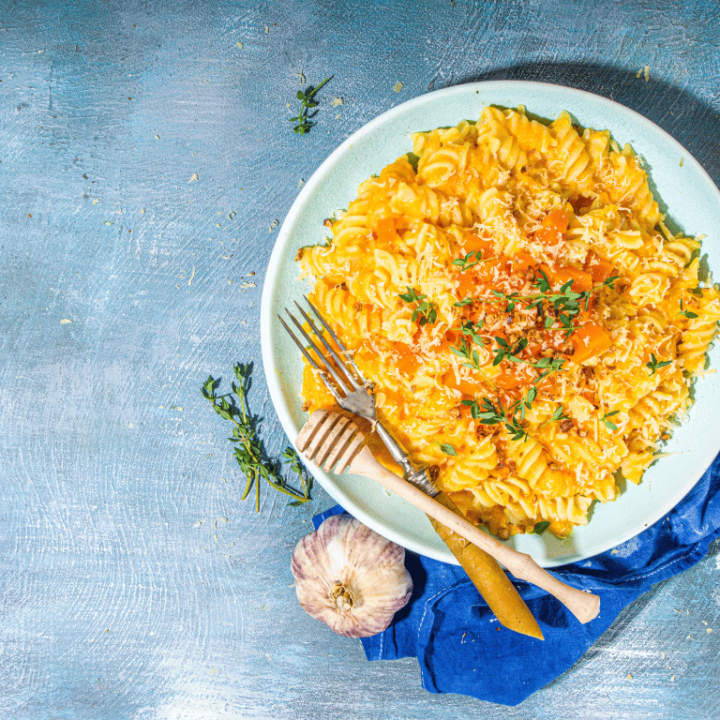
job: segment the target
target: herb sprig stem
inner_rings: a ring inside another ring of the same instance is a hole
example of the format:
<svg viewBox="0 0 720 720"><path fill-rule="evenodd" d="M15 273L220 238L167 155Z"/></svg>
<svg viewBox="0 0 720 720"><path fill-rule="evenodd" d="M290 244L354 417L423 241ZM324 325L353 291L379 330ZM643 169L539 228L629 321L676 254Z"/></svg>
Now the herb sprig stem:
<svg viewBox="0 0 720 720"><path fill-rule="evenodd" d="M295 122L294 132L302 136L307 133L314 124L311 120L317 112L311 114L311 110L319 105L314 99L317 92L330 80L332 76L326 78L315 87L311 86L304 92L300 90L296 94L297 99L301 101L301 107L298 116L289 119L290 122Z"/></svg>
<svg viewBox="0 0 720 720"><path fill-rule="evenodd" d="M301 493L288 486L280 474L276 465L267 459L263 446L257 435L255 419L251 415L247 403L247 394L249 390L252 365L237 364L233 367L236 380L231 383L231 393L221 395L216 392L221 380L209 376L201 389L201 393L211 404L219 416L233 424L232 437L228 439L234 444L234 456L246 478L246 485L241 499L245 501L254 484L255 488L255 510L259 513L260 505L260 481L264 479L273 489L293 499L290 505L303 504L311 499L310 495L311 483L303 471L296 453L291 447L286 448L283 455L293 471L299 475L303 489Z"/></svg>

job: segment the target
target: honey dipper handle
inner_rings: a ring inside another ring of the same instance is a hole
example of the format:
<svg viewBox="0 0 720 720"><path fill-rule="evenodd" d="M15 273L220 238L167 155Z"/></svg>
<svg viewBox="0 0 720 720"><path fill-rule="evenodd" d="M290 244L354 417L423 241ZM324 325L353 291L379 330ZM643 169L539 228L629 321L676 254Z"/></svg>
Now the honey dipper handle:
<svg viewBox="0 0 720 720"><path fill-rule="evenodd" d="M555 597L569 609L581 623L587 623L599 614L600 598L596 595L587 593L564 584L539 566L529 555L515 551L496 540L382 466L374 457L366 446L352 460L349 467L350 472L366 476L377 481L384 487L408 502L486 552L500 562L516 577L540 587Z"/></svg>

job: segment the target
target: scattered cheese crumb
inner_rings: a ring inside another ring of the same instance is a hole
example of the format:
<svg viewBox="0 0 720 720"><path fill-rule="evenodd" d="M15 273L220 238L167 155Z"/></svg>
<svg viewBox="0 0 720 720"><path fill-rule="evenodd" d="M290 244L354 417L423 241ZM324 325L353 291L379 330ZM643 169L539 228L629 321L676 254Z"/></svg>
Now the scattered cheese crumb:
<svg viewBox="0 0 720 720"><path fill-rule="evenodd" d="M706 628L706 632L709 634L711 634L713 632L712 628Z"/></svg>
<svg viewBox="0 0 720 720"><path fill-rule="evenodd" d="M243 49L243 42L242 44L239 40L236 44L239 49Z"/></svg>
<svg viewBox="0 0 720 720"><path fill-rule="evenodd" d="M270 233L279 225L279 221L276 219L274 219L271 223L269 227L269 231Z"/></svg>
<svg viewBox="0 0 720 720"><path fill-rule="evenodd" d="M304 179L301 178L299 181L298 186L298 188L301 188L305 183Z"/></svg>
<svg viewBox="0 0 720 720"><path fill-rule="evenodd" d="M98 204L99 200L97 199L93 199L93 204Z"/></svg>
<svg viewBox="0 0 720 720"><path fill-rule="evenodd" d="M188 282L188 286L190 286L195 276L196 269L195 266L193 266L191 275Z"/></svg>
<svg viewBox="0 0 720 720"><path fill-rule="evenodd" d="M611 552L611 555L615 555L619 554L619 550L615 549L614 548Z"/></svg>
<svg viewBox="0 0 720 720"><path fill-rule="evenodd" d="M306 80L306 78L302 69L299 73L293 73L293 74L298 76L300 84L305 84Z"/></svg>
<svg viewBox="0 0 720 720"><path fill-rule="evenodd" d="M335 117L335 119L340 119L341 117L341 113L338 113Z"/></svg>
<svg viewBox="0 0 720 720"><path fill-rule="evenodd" d="M257 287L257 284L254 282L244 282L241 284L241 288L246 288Z"/></svg>
<svg viewBox="0 0 720 720"><path fill-rule="evenodd" d="M649 80L649 67L650 66L646 65L637 72L636 76L639 80L642 76L646 82Z"/></svg>
<svg viewBox="0 0 720 720"><path fill-rule="evenodd" d="M633 678L631 674L629 672L627 675L627 679L630 680L634 679Z"/></svg>
<svg viewBox="0 0 720 720"><path fill-rule="evenodd" d="M60 320L60 324L72 324L72 320L70 319L64 318Z"/></svg>
<svg viewBox="0 0 720 720"><path fill-rule="evenodd" d="M683 167L684 163L684 158L681 158L679 164L680 167Z"/></svg>
<svg viewBox="0 0 720 720"><path fill-rule="evenodd" d="M146 211L143 207L140 211L141 214L145 214Z"/></svg>
<svg viewBox="0 0 720 720"><path fill-rule="evenodd" d="M158 134L155 134L155 139L160 139Z"/></svg>
<svg viewBox="0 0 720 720"><path fill-rule="evenodd" d="M269 28L266 24L265 28L265 32L266 34L269 33Z"/></svg>
<svg viewBox="0 0 720 720"><path fill-rule="evenodd" d="M337 107L344 104L344 102L343 98L339 97L335 97L331 102L331 106L333 107Z"/></svg>
<svg viewBox="0 0 720 720"><path fill-rule="evenodd" d="M673 675L672 677L671 675L670 682L674 682L676 677L676 675Z"/></svg>
<svg viewBox="0 0 720 720"><path fill-rule="evenodd" d="M197 173L193 173L193 174L188 182L188 184L199 180Z"/></svg>
<svg viewBox="0 0 720 720"><path fill-rule="evenodd" d="M403 89L403 85L401 82L397 82L394 86L393 88L394 92L399 93Z"/></svg>

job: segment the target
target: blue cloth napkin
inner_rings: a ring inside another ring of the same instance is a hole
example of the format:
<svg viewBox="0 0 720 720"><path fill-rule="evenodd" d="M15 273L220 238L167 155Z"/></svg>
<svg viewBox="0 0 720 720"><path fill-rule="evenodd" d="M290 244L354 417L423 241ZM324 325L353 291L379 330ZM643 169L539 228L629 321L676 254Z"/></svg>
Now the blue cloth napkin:
<svg viewBox="0 0 720 720"><path fill-rule="evenodd" d="M569 669L614 621L622 609L659 582L691 567L707 554L710 543L720 536L720 456L684 500L660 521L619 547L581 562L553 569L553 573L566 583L599 594L601 601L600 616L583 626L560 602L535 586L518 581L516 587L534 615L546 639L542 641L521 635L502 627L461 568L406 552L406 566L415 583L410 603L396 615L391 625L382 633L362 640L367 659L376 660L416 656L420 665L423 688L434 693L457 693L513 707ZM344 512L339 505L313 518L316 527L328 516Z"/></svg>

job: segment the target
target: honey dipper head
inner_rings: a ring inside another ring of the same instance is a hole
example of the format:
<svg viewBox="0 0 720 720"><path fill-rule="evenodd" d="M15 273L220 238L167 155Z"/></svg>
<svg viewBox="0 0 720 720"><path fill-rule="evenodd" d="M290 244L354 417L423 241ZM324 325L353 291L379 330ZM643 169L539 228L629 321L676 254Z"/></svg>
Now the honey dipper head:
<svg viewBox="0 0 720 720"><path fill-rule="evenodd" d="M360 449L365 438L356 425L349 418L324 410L317 410L310 417L299 433L296 442L297 449L304 454L306 458L328 472L342 473Z"/></svg>

